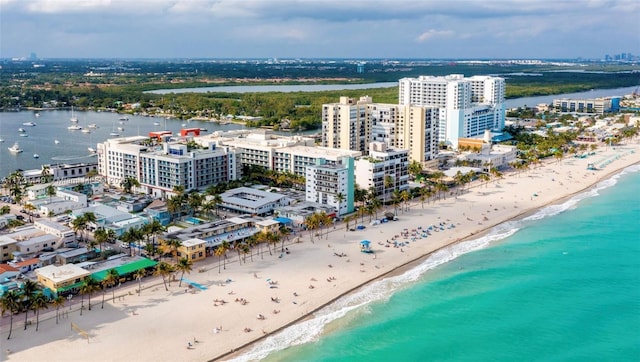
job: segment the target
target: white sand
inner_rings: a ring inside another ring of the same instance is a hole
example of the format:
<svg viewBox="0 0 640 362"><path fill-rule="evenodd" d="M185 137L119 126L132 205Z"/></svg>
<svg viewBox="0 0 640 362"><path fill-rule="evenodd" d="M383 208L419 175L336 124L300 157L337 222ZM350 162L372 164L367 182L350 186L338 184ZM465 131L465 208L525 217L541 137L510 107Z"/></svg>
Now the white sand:
<svg viewBox="0 0 640 362"><path fill-rule="evenodd" d="M85 310L82 317L75 309L56 326L54 309L41 312L39 332L34 331L36 322L23 332L24 315L15 316L12 338L7 341L8 317L2 318L2 358L12 361L169 361L188 360L199 361L217 358L298 320L355 288L390 272L437 249L481 232L506 220L517 217L585 189L625 167L640 162L640 147L636 141L620 147L598 150L597 154L586 159L566 158L559 163L554 160L526 172L505 174L502 180L485 185L475 182L463 195L423 205L418 201L412 204L409 212L399 212L399 221L369 227L369 218L365 217L366 231L346 232L342 224L311 244L308 231L297 235L302 242L286 245L291 252L280 259L277 252L271 256L263 245L264 257L255 255L240 266L235 251L230 251L226 270L218 273L218 257L213 257L196 265L193 272L184 278L206 285L207 290L190 293L173 281L167 293L160 278L144 279L141 297L136 294L137 283L132 282L116 292L125 299L106 303L104 309L100 309L101 293L92 298L92 311ZM455 228L434 233L403 248L387 248L378 244L400 234L404 228L414 229L440 223L455 224ZM375 255L360 253L359 242L364 239L371 240ZM597 166L606 159L614 160L601 171L586 171L587 163L594 162ZM89 343L70 328L71 321L87 331L91 337ZM226 300L227 304L215 306L214 299ZM245 306L235 301L236 297L247 299ZM277 282L277 288L270 288L267 279ZM214 327L222 326L221 333L214 333ZM265 316L264 320L257 320L259 313ZM193 343L193 348L187 349L187 342ZM279 298L279 303L272 302L271 298ZM343 258L334 254L346 253ZM197 272L204 267L207 271Z"/></svg>

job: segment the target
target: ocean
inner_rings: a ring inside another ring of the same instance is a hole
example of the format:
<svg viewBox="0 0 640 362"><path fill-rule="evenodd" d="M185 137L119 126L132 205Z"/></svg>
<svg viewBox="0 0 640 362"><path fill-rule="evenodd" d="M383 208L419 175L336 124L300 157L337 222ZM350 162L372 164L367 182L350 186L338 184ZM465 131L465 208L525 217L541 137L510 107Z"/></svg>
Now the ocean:
<svg viewBox="0 0 640 362"><path fill-rule="evenodd" d="M640 228L637 223L640 213L640 166L635 165L560 204L546 207L523 220L507 222L494 228L484 237L450 247L433 255L421 264L401 275L377 281L319 311L311 318L265 340L236 360L293 361L511 361L515 360L552 361L640 361Z"/></svg>

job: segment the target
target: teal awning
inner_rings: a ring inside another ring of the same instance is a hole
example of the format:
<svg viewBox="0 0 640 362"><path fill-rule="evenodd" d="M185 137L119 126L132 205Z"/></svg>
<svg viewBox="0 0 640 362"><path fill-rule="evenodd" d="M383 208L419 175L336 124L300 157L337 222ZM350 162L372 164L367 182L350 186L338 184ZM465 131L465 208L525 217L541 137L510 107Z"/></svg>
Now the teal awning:
<svg viewBox="0 0 640 362"><path fill-rule="evenodd" d="M154 261L146 258L144 258L134 262L119 266L115 268L119 275L123 276L127 274L135 272L141 269L145 269L151 267L153 267L158 263ZM90 274L92 278L99 282L103 281L105 278L109 269Z"/></svg>

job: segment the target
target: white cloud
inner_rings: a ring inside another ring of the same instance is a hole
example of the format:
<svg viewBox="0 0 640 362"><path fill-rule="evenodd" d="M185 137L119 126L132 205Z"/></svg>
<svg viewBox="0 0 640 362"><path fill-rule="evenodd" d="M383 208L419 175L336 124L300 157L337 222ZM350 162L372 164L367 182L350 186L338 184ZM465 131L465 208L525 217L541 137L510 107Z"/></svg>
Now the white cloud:
<svg viewBox="0 0 640 362"><path fill-rule="evenodd" d="M449 30L442 30L430 29L418 36L416 40L419 42L425 42L435 38L446 38L454 36L455 34L453 31Z"/></svg>

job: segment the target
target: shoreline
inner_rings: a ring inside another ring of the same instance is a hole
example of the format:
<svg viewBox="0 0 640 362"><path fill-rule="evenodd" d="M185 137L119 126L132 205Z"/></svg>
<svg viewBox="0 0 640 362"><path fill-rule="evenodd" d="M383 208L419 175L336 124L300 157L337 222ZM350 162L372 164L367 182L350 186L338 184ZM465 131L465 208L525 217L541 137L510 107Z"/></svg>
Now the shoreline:
<svg viewBox="0 0 640 362"><path fill-rule="evenodd" d="M456 245L481 238L488 235L495 227L511 221L521 221L534 214L545 207L562 204L576 196L584 193L592 189L602 182L611 178L616 175L621 173L624 169L636 165L640 165L640 161L611 171L598 178L594 183L590 184L583 188L572 193L538 206L525 210L514 216L500 221L476 232L472 232L465 237L462 237L429 252L397 266L392 269L348 290L303 316L253 341L247 343L234 350L215 357L208 361L216 361L239 357L248 352L251 347L273 335L301 322L312 319L314 314L336 302L340 299L349 295L377 281L401 275L408 271L413 269L420 265L433 255L438 252Z"/></svg>
<svg viewBox="0 0 640 362"><path fill-rule="evenodd" d="M64 323L77 322L93 336L89 345L66 326L55 326L55 310L42 311L40 318L41 332L22 331L24 315L14 317L14 335L6 344L13 352L7 359L30 360L44 358L52 353L64 360L78 360L78 356L91 354L98 360L120 360L124 357L137 360L165 360L186 359L183 341L196 337L203 341L187 352L190 360L219 360L242 356L267 338L303 321L312 319L317 312L376 281L402 274L418 266L437 251L468 241L484 237L495 227L510 221L523 219L550 205L563 203L619 173L625 168L640 163L640 144L634 139L632 143L598 151L598 155L588 159L565 158L560 162L551 159L535 169L520 173L509 172L503 179L488 183L474 182L463 194L425 203L415 200L407 211L398 212L399 221L386 223L384 227L367 225L365 230L353 232L345 231L343 222L334 230L326 230L311 244L308 232L291 236L301 238L301 242L290 241L286 246L292 251L282 259L263 250L262 256L255 254L256 262L247 259L241 266L234 251L230 252L225 271L217 274L218 258L209 258L202 264L195 264L188 279L205 285L208 289L191 293L183 292L172 282L167 293L158 278L143 281L142 295L124 293L138 288L136 282L116 291L117 295L125 294L126 301L105 301L105 310L87 311L80 318L77 310L71 311ZM445 220L457 226L453 229L436 232L426 238L413 241L404 248L382 247L384 239L402 230ZM140 350L133 341L124 341L117 335L134 329L141 342L163 341L155 350ZM606 158L620 156L601 171L586 171L586 164L602 157ZM377 259L359 252L357 242L365 238L372 241ZM211 306L212 299L245 297L249 302L246 306L234 303ZM264 280L281 280L277 289L269 289ZM211 327L223 325L222 336L211 333ZM3 336L7 333L8 316L3 317ZM101 292L91 298L97 310ZM257 322L255 314L264 313L267 320ZM322 280L329 272L337 281ZM273 307L281 309L281 313L267 313ZM274 295L281 300L280 304L272 303ZM241 333L242 328L250 328L256 331ZM347 258L339 257L335 253L348 253ZM113 343L118 343L118 350L112 350ZM203 273L197 272L202 267L208 269Z"/></svg>

